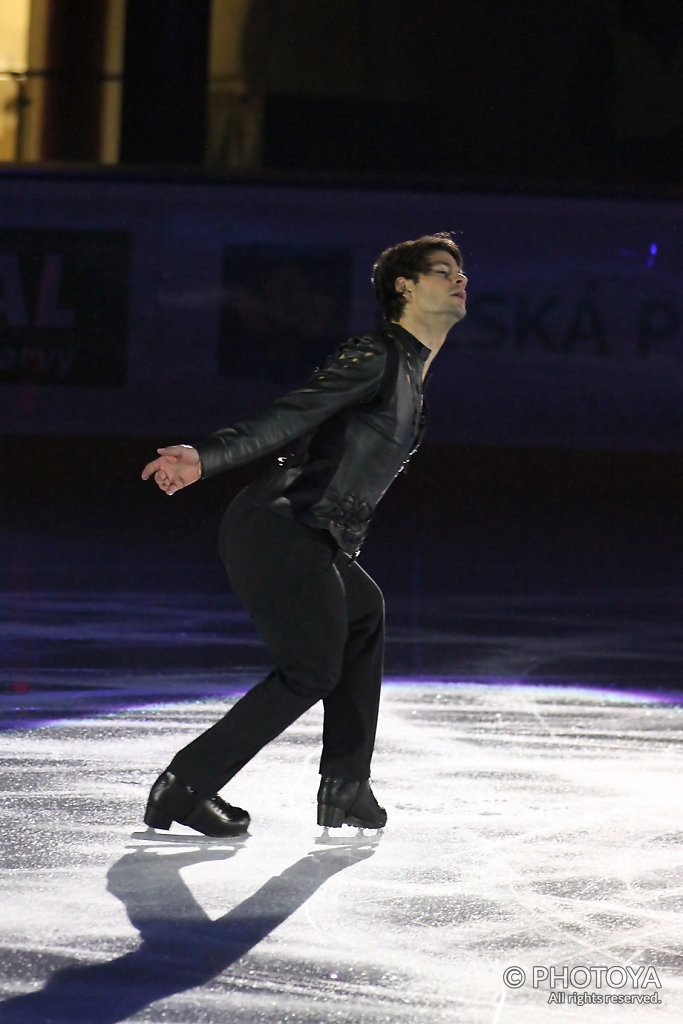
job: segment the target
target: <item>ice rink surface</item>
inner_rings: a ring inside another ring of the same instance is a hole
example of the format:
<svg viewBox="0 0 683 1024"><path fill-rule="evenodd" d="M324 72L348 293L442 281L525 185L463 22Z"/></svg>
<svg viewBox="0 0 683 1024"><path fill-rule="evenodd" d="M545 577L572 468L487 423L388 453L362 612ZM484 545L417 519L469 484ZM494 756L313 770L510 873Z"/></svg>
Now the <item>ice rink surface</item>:
<svg viewBox="0 0 683 1024"><path fill-rule="evenodd" d="M385 687L373 787L390 814L383 833L320 829L314 824L320 713L315 707L245 769L224 794L253 814L248 836L232 841L202 839L180 825L165 833L146 831L140 820L148 786L175 748L222 713L224 701L210 698L134 706L0 733L2 773L1 991L0 1021L15 1024L146 1022L238 1022L512 1024L573 1021L677 1022L682 1016L683 808L681 798L682 707L673 701L554 686L393 681ZM645 997L648 1001L610 1004L566 1002L587 997Z"/></svg>
<svg viewBox="0 0 683 1024"><path fill-rule="evenodd" d="M57 520L28 501L11 529L0 533L0 1024L510 1024L676 1024L683 1019L683 733L680 535L671 509L625 518L623 506L579 514L550 501L543 511L523 499L516 510L487 503L484 516L435 503L421 533L405 529L417 516L399 512L381 523L364 563L383 585L389 609L387 669L372 784L390 819L382 833L319 829L314 822L321 714L315 707L244 769L223 794L253 815L248 836L234 841L206 840L176 825L169 834L146 832L141 815L150 785L178 747L214 720L267 669L267 655L226 586L213 555L214 522L198 531L187 505L154 506L143 536L135 540L142 512L81 507Z"/></svg>

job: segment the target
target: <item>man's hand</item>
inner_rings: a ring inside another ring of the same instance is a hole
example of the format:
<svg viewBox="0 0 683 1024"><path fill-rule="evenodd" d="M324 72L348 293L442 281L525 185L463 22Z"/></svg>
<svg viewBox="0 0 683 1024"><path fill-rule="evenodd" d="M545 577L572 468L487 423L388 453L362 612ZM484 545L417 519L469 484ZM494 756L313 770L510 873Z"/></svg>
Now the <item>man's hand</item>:
<svg viewBox="0 0 683 1024"><path fill-rule="evenodd" d="M196 449L187 445L175 445L156 450L160 457L148 463L142 471L142 479L146 480L153 476L160 489L169 495L173 494L178 490L199 480L201 476L201 467L198 453Z"/></svg>

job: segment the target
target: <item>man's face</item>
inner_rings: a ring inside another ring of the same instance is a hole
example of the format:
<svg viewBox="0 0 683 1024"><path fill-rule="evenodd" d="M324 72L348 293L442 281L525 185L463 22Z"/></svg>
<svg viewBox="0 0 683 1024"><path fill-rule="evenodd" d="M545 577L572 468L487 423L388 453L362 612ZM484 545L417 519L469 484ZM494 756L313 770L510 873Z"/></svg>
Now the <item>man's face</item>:
<svg viewBox="0 0 683 1024"><path fill-rule="evenodd" d="M396 290L405 296L406 301L405 312L409 307L414 315L443 316L455 324L466 315L466 292L467 278L451 253L443 250L435 250L427 254L428 269L418 274L416 282L408 278L399 277L396 282Z"/></svg>

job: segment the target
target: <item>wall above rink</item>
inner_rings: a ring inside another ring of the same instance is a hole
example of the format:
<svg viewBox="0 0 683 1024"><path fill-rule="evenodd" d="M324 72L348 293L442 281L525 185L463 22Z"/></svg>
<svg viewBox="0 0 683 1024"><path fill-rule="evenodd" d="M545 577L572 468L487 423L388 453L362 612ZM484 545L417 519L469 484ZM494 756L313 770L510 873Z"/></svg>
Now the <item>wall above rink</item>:
<svg viewBox="0 0 683 1024"><path fill-rule="evenodd" d="M458 445L501 445L633 451L680 451L683 447L683 203L647 201L279 185L12 171L0 175L0 432L6 435L154 436L167 441L191 441L248 414L308 375L347 335L379 326L368 275L380 249L397 241L435 230L455 230L470 280L468 314L437 359L430 384L431 440Z"/></svg>

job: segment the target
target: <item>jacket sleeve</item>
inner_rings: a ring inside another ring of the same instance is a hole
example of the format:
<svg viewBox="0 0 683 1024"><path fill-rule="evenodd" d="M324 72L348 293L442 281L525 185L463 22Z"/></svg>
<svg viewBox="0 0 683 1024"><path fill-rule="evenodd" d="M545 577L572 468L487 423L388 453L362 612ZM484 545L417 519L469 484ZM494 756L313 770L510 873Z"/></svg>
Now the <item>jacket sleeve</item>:
<svg viewBox="0 0 683 1024"><path fill-rule="evenodd" d="M307 433L345 407L368 402L378 393L382 382L386 360L386 343L382 335L368 335L348 340L321 368L316 370L305 384L276 400L255 416L218 431L196 446L201 462L202 478L210 477L222 471L239 466L276 450L286 443Z"/></svg>

